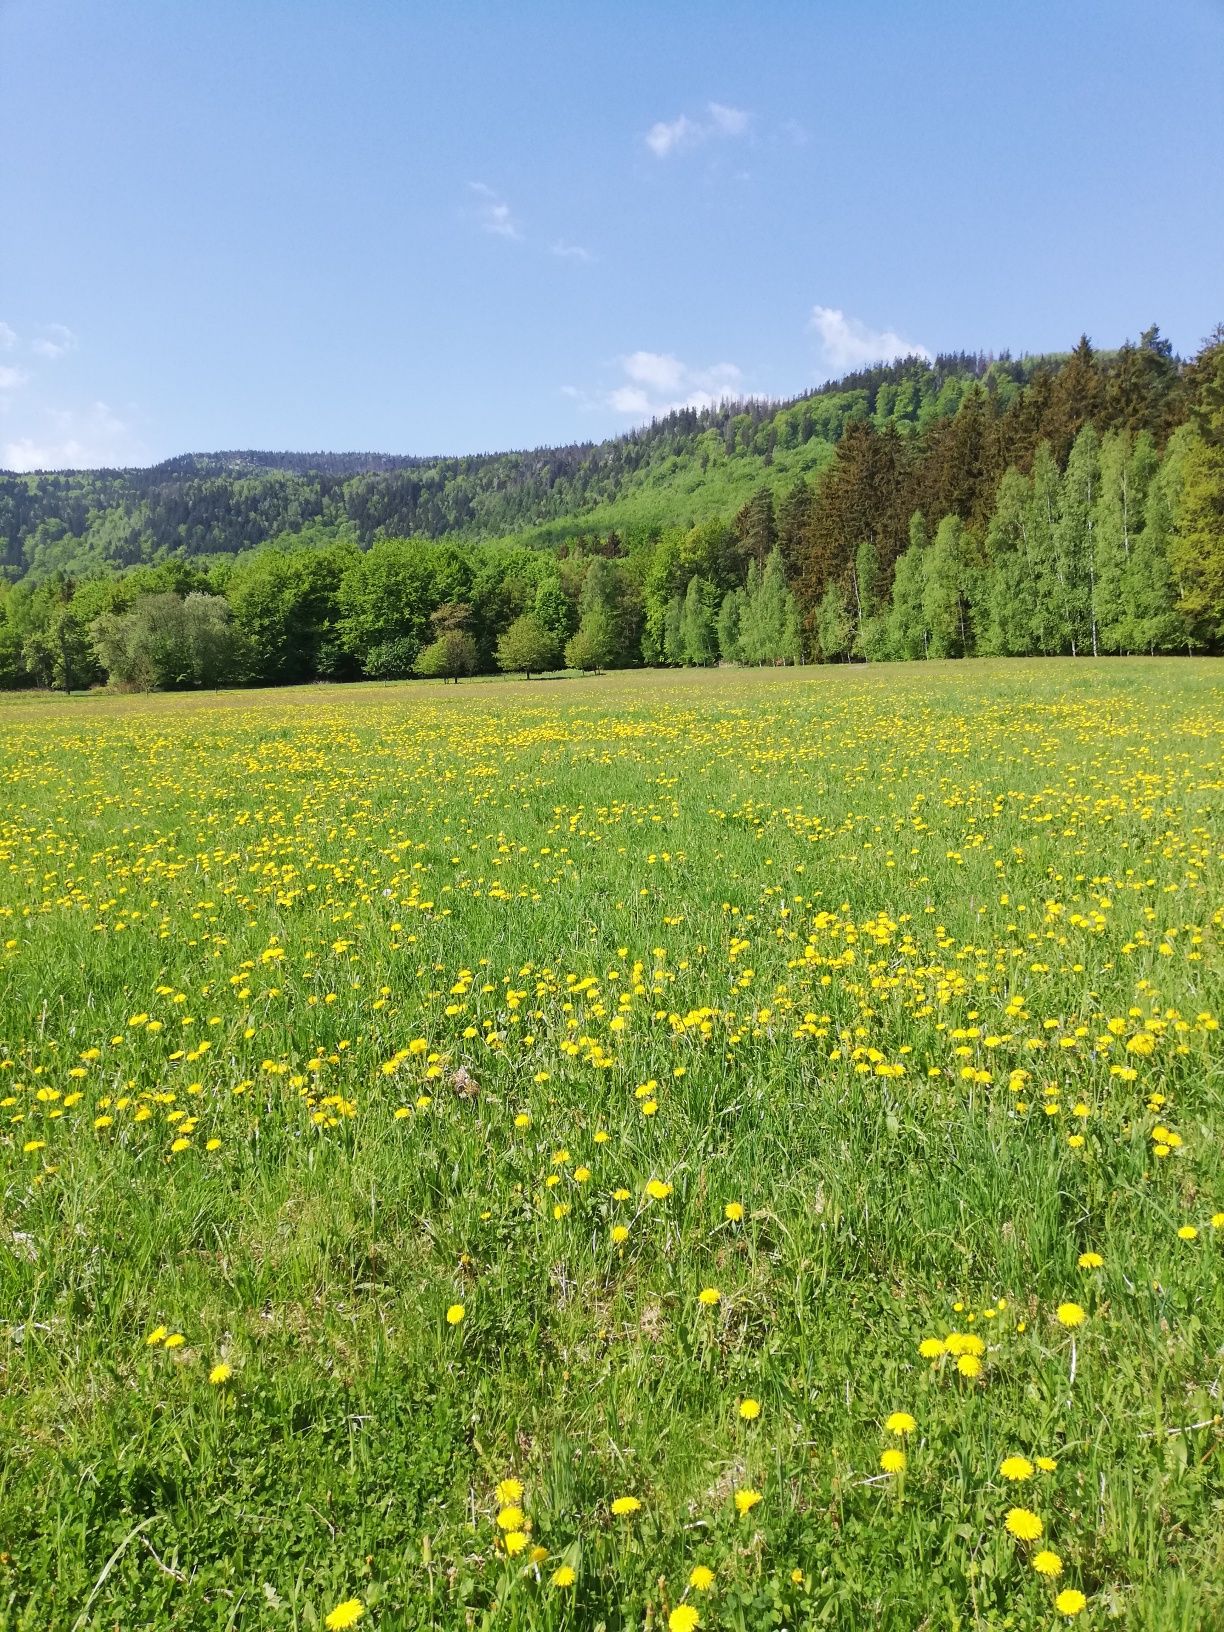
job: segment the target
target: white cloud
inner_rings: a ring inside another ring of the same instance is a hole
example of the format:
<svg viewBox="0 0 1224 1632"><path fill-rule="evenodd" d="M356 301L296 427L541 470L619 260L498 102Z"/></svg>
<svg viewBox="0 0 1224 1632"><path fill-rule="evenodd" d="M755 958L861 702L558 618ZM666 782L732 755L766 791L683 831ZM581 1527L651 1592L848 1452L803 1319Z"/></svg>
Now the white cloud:
<svg viewBox="0 0 1224 1632"><path fill-rule="evenodd" d="M17 335L10 325L0 320L0 350L12 349L15 345L17 340Z"/></svg>
<svg viewBox="0 0 1224 1632"><path fill-rule="evenodd" d="M708 107L711 124L718 133L729 136L739 136L747 130L749 115L743 110L715 102L709 102Z"/></svg>
<svg viewBox="0 0 1224 1632"><path fill-rule="evenodd" d="M28 372L20 368L0 365L0 392L6 392L14 390L25 384L29 378Z"/></svg>
<svg viewBox="0 0 1224 1632"><path fill-rule="evenodd" d="M624 378L613 386L597 391L585 391L571 385L561 386L561 393L585 409L608 409L639 421L660 417L678 409L712 407L729 398L744 396L742 370L733 363L720 363L704 368L691 367L672 354L638 350L618 360Z"/></svg>
<svg viewBox="0 0 1224 1632"><path fill-rule="evenodd" d="M561 258L570 259L585 264L593 262L596 258L591 251L580 245L570 243L563 240L557 240L550 247L551 254Z"/></svg>
<svg viewBox="0 0 1224 1632"><path fill-rule="evenodd" d="M45 415L47 435L21 435L0 445L0 469L18 471L74 469L137 464L147 459L147 451L127 424L104 401L96 401L84 410L49 410Z"/></svg>
<svg viewBox="0 0 1224 1632"><path fill-rule="evenodd" d="M701 139L700 127L682 114L672 122L659 121L655 123L646 134L645 141L658 158L663 158L675 149L694 144Z"/></svg>
<svg viewBox="0 0 1224 1632"><path fill-rule="evenodd" d="M476 219L483 230L492 235L519 241L524 235L509 205L490 187L482 182L471 182L467 185L477 201L475 208Z"/></svg>
<svg viewBox="0 0 1224 1632"><path fill-rule="evenodd" d="M58 359L75 348L77 342L74 333L65 325L58 323L44 325L41 335L30 342L30 350L39 356L52 360Z"/></svg>
<svg viewBox="0 0 1224 1632"><path fill-rule="evenodd" d="M645 135L645 143L660 160L675 152L691 149L714 137L735 137L745 134L751 118L746 111L724 104L710 101L707 105L706 117L697 119L681 114L672 121L657 121Z"/></svg>
<svg viewBox="0 0 1224 1632"><path fill-rule="evenodd" d="M849 317L840 309L817 305L812 310L809 328L817 334L825 363L832 375L844 373L878 362L887 362L899 357L915 355L931 358L929 350L921 344L904 338L892 329L873 330L856 318Z"/></svg>

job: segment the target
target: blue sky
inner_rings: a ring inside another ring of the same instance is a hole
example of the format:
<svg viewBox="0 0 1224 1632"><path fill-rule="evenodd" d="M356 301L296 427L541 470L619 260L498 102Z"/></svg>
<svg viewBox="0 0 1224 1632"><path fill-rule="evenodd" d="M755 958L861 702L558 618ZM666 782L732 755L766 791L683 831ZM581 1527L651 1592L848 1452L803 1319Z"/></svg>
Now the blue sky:
<svg viewBox="0 0 1224 1632"><path fill-rule="evenodd" d="M1024 6L908 0L539 4L326 0L0 0L0 467L152 461L181 451L242 447L456 453L602 437L678 403L741 393L790 395L863 361L904 349L1064 349L1084 330L1107 347L1155 320L1186 354L1224 314L1224 6L1217 0L1029 0Z"/></svg>

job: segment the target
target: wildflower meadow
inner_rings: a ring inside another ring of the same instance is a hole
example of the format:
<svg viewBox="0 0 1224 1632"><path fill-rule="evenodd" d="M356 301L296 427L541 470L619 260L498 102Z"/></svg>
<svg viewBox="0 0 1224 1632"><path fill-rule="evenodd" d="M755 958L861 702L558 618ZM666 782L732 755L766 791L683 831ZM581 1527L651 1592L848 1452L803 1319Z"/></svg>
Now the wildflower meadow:
<svg viewBox="0 0 1224 1632"><path fill-rule="evenodd" d="M0 1411L0 1626L18 1632L189 1629L605 1628L1136 1629L1183 1632L1224 1626L1224 1119L1220 1046L1224 696L1211 661L1115 659L627 674L553 681L303 688L279 693L9 700L0 704Z"/></svg>

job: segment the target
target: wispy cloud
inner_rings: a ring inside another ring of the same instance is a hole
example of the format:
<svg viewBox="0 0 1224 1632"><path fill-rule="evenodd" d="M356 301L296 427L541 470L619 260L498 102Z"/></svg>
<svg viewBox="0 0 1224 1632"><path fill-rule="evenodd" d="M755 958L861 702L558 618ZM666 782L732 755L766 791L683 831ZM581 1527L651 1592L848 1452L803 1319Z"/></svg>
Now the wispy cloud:
<svg viewBox="0 0 1224 1632"><path fill-rule="evenodd" d="M15 471L74 469L137 464L147 459L148 453L129 425L103 401L96 401L83 410L47 410L43 416L44 434L20 435L0 445L0 469Z"/></svg>
<svg viewBox="0 0 1224 1632"><path fill-rule="evenodd" d="M0 393L6 393L18 389L28 381L30 376L26 370L15 366L0 365Z"/></svg>
<svg viewBox="0 0 1224 1632"><path fill-rule="evenodd" d="M570 243L564 240L557 240L550 245L550 252L557 257L567 259L586 264L593 262L596 258L592 252L581 245Z"/></svg>
<svg viewBox="0 0 1224 1632"><path fill-rule="evenodd" d="M856 318L847 316L841 309L817 305L812 308L809 327L817 336L825 364L832 376L872 364L910 355L918 355L930 359L931 352L922 344L905 338L892 329L875 330Z"/></svg>
<svg viewBox="0 0 1224 1632"><path fill-rule="evenodd" d="M0 350L6 350L11 349L16 345L17 339L16 331L6 322L0 320Z"/></svg>
<svg viewBox="0 0 1224 1632"><path fill-rule="evenodd" d="M475 200L474 209L475 217L482 230L492 235L512 240L521 240L523 236L521 228L508 203L484 182L468 182L469 191Z"/></svg>
<svg viewBox="0 0 1224 1632"><path fill-rule="evenodd" d="M54 323L43 326L42 333L30 341L30 349L34 354L49 360L56 360L75 348L77 341L74 332L64 324Z"/></svg>
<svg viewBox="0 0 1224 1632"><path fill-rule="evenodd" d="M694 118L682 113L673 120L656 122L645 135L645 144L661 160L675 153L693 149L714 137L737 137L747 133L751 116L742 109L716 102L708 102L703 116Z"/></svg>
<svg viewBox="0 0 1224 1632"><path fill-rule="evenodd" d="M610 386L590 392L569 384L561 388L563 394L585 409L608 409L639 421L662 416L677 409L711 407L726 399L743 396L743 374L736 364L725 362L705 367L692 367L673 354L638 350L617 360L622 379Z"/></svg>

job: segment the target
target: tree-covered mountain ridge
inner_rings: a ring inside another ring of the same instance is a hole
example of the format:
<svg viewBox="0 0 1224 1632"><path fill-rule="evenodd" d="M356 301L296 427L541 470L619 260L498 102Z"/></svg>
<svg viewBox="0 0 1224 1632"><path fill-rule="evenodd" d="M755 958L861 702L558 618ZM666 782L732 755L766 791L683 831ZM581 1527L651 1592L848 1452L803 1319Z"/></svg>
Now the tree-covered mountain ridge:
<svg viewBox="0 0 1224 1632"><path fill-rule="evenodd" d="M622 666L1224 651L1224 327L1183 362L1153 327L1115 353L1097 353L1085 336L1065 358L908 358L785 404L750 403L678 410L646 428L606 443L344 473L345 456L283 455L282 462L334 460L330 472L243 465L244 455L214 455L152 470L4 477L0 489L12 559L0 583L0 687L110 685L132 689L513 672Z"/></svg>
<svg viewBox="0 0 1224 1632"><path fill-rule="evenodd" d="M0 475L0 568L10 580L62 570L76 574L155 560L168 553L192 556L236 553L284 535L323 528L366 546L381 537L492 539L545 544L599 530L639 531L731 513L762 483L776 493L824 466L848 425L862 422L910 436L956 414L969 392L981 391L1002 414L1035 376L1056 377L1069 354L1022 357L962 352L927 358L914 356L854 372L789 400L741 399L699 408L679 408L610 439L502 452L435 456L356 452L284 452L240 450L182 454L148 467Z"/></svg>

